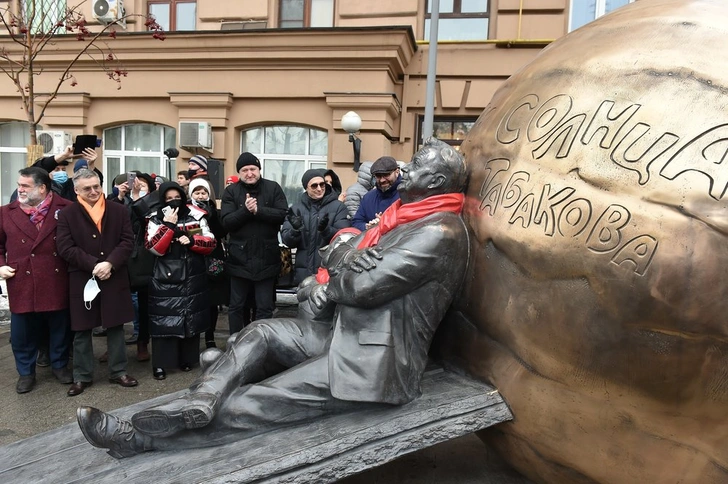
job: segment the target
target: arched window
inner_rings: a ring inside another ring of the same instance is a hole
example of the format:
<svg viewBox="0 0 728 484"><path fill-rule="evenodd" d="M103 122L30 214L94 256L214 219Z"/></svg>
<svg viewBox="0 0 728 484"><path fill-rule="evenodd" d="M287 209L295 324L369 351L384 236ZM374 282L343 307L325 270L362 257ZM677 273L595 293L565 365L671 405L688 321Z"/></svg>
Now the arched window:
<svg viewBox="0 0 728 484"><path fill-rule="evenodd" d="M148 124L130 124L106 129L103 134L104 169L106 192L110 193L113 186L113 180L118 174L136 170L150 174L154 173L162 176L168 181L173 170L169 161L163 153L166 148L176 147L176 129L162 125Z"/></svg>
<svg viewBox="0 0 728 484"><path fill-rule="evenodd" d="M25 122L9 122L0 124L0 196L3 204L9 203L11 195L16 188L18 176L18 171L26 166L26 159L27 147L30 143L29 124Z"/></svg>
<svg viewBox="0 0 728 484"><path fill-rule="evenodd" d="M311 128L285 125L252 128L242 132L241 141L241 152L250 152L254 154L261 160L262 176L279 183L283 189L289 205L297 202L303 192L301 177L308 168L327 168L328 138L327 131Z"/></svg>

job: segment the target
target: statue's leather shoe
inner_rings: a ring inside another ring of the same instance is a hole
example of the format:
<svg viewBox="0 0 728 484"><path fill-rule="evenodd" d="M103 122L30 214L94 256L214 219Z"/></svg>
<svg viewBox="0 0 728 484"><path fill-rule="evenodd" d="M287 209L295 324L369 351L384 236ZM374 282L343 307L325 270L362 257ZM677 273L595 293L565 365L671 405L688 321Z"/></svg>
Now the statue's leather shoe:
<svg viewBox="0 0 728 484"><path fill-rule="evenodd" d="M187 394L168 403L141 411L132 416L132 423L135 429L147 435L157 437L163 437L172 435L186 429L196 429L208 425L213 418L218 398L214 394L196 392Z"/></svg>
<svg viewBox="0 0 728 484"><path fill-rule="evenodd" d="M124 375L114 378L109 378L109 382L117 384L123 387L133 387L138 385L138 381L133 377L129 375Z"/></svg>
<svg viewBox="0 0 728 484"><path fill-rule="evenodd" d="M84 390L92 385L92 382L73 382L73 383L67 392L67 396L76 396L82 394Z"/></svg>
<svg viewBox="0 0 728 484"><path fill-rule="evenodd" d="M93 407L78 407L77 412L77 421L82 432L88 442L97 447L108 449L108 453L113 457L119 459L132 456L151 449L150 440L136 433L130 422L113 415L107 414Z"/></svg>
<svg viewBox="0 0 728 484"><path fill-rule="evenodd" d="M36 379L34 374L30 375L21 375L18 380L16 386L16 392L19 394L30 392L33 388L36 382Z"/></svg>

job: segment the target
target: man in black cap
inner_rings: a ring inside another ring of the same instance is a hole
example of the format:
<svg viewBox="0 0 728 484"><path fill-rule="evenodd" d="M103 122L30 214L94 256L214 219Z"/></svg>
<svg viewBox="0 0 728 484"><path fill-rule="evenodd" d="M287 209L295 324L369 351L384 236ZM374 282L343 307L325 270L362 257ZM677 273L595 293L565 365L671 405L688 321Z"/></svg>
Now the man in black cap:
<svg viewBox="0 0 728 484"><path fill-rule="evenodd" d="M401 180L399 165L397 163L395 159L390 156L382 156L374 162L371 168L371 175L376 178L376 186L363 197L360 205L352 221L352 226L362 231L366 230L378 223L379 217L387 208L400 198L397 188Z"/></svg>
<svg viewBox="0 0 728 484"><path fill-rule="evenodd" d="M229 321L230 333L234 334L243 328L244 314L251 287L254 292L257 319L271 318L274 310L274 295L276 279L280 271L280 251L278 239L278 233L287 213L288 205L284 192L279 184L261 177L260 162L253 154L246 152L241 154L236 163L239 181L227 187L222 197L221 218L223 226L230 234L229 252L226 267L231 283Z"/></svg>

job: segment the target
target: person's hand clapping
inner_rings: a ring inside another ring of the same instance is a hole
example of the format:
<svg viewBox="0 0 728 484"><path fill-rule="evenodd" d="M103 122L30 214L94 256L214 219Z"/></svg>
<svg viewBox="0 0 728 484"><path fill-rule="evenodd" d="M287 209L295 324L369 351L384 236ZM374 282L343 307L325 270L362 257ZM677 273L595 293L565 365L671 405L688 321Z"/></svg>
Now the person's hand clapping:
<svg viewBox="0 0 728 484"><path fill-rule="evenodd" d="M328 226L329 220L329 215L327 212L320 220L317 228L319 232L321 232L325 231Z"/></svg>
<svg viewBox="0 0 728 484"><path fill-rule="evenodd" d="M257 214L257 199L253 197L250 196L250 194L246 194L245 206L253 215Z"/></svg>
<svg viewBox="0 0 728 484"><path fill-rule="evenodd" d="M303 227L303 221L300 213L295 213L292 208L289 208L287 218L292 227L296 231L300 231Z"/></svg>

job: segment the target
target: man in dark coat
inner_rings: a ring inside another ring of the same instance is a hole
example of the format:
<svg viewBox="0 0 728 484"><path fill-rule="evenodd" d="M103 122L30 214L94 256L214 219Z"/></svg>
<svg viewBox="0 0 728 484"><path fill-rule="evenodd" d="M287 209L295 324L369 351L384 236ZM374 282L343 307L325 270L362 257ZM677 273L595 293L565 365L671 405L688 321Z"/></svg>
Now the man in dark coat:
<svg viewBox="0 0 728 484"><path fill-rule="evenodd" d="M0 208L0 277L6 280L11 314L11 342L17 370L20 376L16 386L17 393L25 393L31 390L35 383L36 357L38 350L38 339L48 326L50 336L49 352L53 375L62 383L72 383L72 374L67 367L72 336L68 313L68 279L66 262L58 255L56 244L56 230L59 213L71 203L51 191L51 181L46 171L36 167L20 169L18 183L18 199Z"/></svg>
<svg viewBox="0 0 728 484"><path fill-rule="evenodd" d="M69 396L80 395L92 382L94 363L92 341L92 329L100 325L107 329L108 361L111 382L126 387L137 386L137 380L126 374L127 361L123 328L124 324L133 320L134 316L126 264L131 254L134 240L128 211L122 204L106 203L98 175L89 169L80 169L73 177L74 188L78 198L77 202L63 211L59 217L57 235L58 252L69 263L69 279L71 326L76 333L74 337L74 382L68 391ZM93 276L101 292L91 300L85 293L85 287Z"/></svg>
<svg viewBox="0 0 728 484"><path fill-rule="evenodd" d="M316 273L320 265L321 259L319 249L327 245L333 236L341 229L351 226L348 216L348 212L344 203L338 200L338 194L325 180L324 175L325 171L321 169L309 169L302 175L302 183L305 191L300 200L292 206L284 223L281 230L281 238L284 244L291 248L296 248L295 271L294 284L298 285L307 277Z"/></svg>
<svg viewBox="0 0 728 484"><path fill-rule="evenodd" d="M230 276L231 286L229 319L230 333L234 334L242 329L244 317L243 313L252 286L255 294L256 316L258 320L273 317L275 284L281 265L278 233L286 215L288 207L285 195L279 184L273 181L261 178L260 162L253 154L246 152L241 154L236 164L240 182L227 186L222 197L221 216L222 225L230 234L229 250L226 270Z"/></svg>
<svg viewBox="0 0 728 484"><path fill-rule="evenodd" d="M379 216L390 206L399 199L399 195L398 186L401 181L400 169L395 159L389 156L382 156L373 163L371 167L371 174L376 180L375 187L364 195L358 208L352 220L352 226L363 231L378 223Z"/></svg>
<svg viewBox="0 0 728 484"><path fill-rule="evenodd" d="M333 333L329 345L321 345L312 324L274 319L256 322L239 334L234 343L192 386L190 393L159 406L144 410L132 416L132 423L89 407L78 408L77 417L82 431L92 445L110 449L111 456L124 457L148 450L162 450L219 445L275 428L324 416L364 408L366 404L404 404L418 397L432 337L464 279L469 249L467 230L460 216L467 176L462 156L445 143L430 138L404 170L400 189L401 199L382 214L380 224L334 249L325 262L329 280L321 279L310 295L319 308L331 302L335 304ZM281 364L296 360L304 362L256 384L269 362Z"/></svg>

